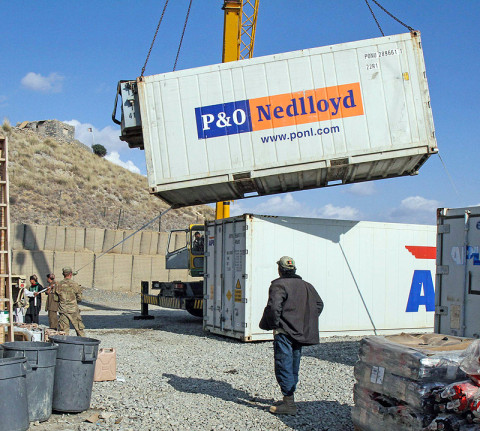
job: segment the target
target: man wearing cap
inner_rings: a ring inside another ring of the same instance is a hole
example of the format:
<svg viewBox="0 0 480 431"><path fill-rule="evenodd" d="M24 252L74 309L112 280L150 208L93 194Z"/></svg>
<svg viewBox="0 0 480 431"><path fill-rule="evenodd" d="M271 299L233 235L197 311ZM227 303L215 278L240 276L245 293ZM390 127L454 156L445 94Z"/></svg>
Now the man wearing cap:
<svg viewBox="0 0 480 431"><path fill-rule="evenodd" d="M47 299L45 307L45 311L48 311L49 328L57 330L58 326L58 295L56 292L56 287L55 274L49 273L47 276L48 286L46 291Z"/></svg>
<svg viewBox="0 0 480 431"><path fill-rule="evenodd" d="M277 262L279 278L272 281L269 290L269 298L259 325L262 330L274 330L274 355L275 375L283 396L283 401L270 407L270 412L276 414L285 414L296 415L297 409L294 400L294 394L298 380L302 346L319 344L319 332L318 319L323 309L323 302L314 287L296 274L296 268L294 260L288 256L284 256Z"/></svg>
<svg viewBox="0 0 480 431"><path fill-rule="evenodd" d="M59 314L58 327L58 331L65 331L68 336L70 328L70 322L71 322L76 332L77 336L84 336L84 325L80 315L80 311L77 304L82 300L82 289L80 285L72 280L73 272L71 267L64 267L62 271L64 279L57 284L56 291L59 300L58 309Z"/></svg>

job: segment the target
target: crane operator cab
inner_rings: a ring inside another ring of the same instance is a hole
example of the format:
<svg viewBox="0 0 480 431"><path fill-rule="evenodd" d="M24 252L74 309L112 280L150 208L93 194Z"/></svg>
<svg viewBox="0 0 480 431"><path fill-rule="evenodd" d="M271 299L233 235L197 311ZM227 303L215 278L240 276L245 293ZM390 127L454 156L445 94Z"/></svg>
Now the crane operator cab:
<svg viewBox="0 0 480 431"><path fill-rule="evenodd" d="M189 273L192 277L199 277L203 276L204 257L204 225L191 224L188 229L180 230L174 230L170 231L168 240L166 258L166 269L188 269Z"/></svg>

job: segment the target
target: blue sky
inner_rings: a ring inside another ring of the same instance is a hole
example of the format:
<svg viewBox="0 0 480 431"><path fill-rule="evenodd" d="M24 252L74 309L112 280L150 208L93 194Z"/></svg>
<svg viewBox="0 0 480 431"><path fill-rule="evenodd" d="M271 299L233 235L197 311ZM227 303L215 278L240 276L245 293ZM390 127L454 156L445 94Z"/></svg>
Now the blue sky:
<svg viewBox="0 0 480 431"><path fill-rule="evenodd" d="M26 120L56 119L76 125L78 139L90 146L94 140L108 148L109 160L137 172L146 173L144 153L138 149L132 150L118 140L119 128L111 122L117 80L134 79L140 75L164 1L129 1L44 2L24 0L2 3L2 24L0 80L0 119L7 118L13 124ZM438 146L451 178L447 173L438 156L432 156L416 176L265 197L259 197L235 202L231 213L251 212L280 215L325 217L413 223L435 223L436 207L457 207L480 204L478 181L480 166L478 155L480 142L479 83L480 2L476 0L380 0L382 5L407 24L421 32ZM381 36L364 0L322 1L260 0L254 56L259 56ZM194 0L177 68L183 69L221 62L223 27L222 0ZM171 0L146 69L146 75L172 71L189 0ZM386 35L408 31L369 1Z"/></svg>

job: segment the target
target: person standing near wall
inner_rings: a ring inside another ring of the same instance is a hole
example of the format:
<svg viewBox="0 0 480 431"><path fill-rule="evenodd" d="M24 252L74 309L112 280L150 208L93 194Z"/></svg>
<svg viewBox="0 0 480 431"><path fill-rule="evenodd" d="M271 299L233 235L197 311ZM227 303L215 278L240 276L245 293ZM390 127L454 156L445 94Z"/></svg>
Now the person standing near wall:
<svg viewBox="0 0 480 431"><path fill-rule="evenodd" d="M46 291L47 297L45 309L48 313L49 328L57 330L58 328L58 295L56 291L56 287L55 274L51 273L47 274L48 286Z"/></svg>
<svg viewBox="0 0 480 431"><path fill-rule="evenodd" d="M24 294L28 297L29 301L29 306L26 312L25 317L25 323L29 324L34 323L39 324L39 315L41 308L41 296L40 291L43 290L43 285L39 284L37 275L30 275L30 284L31 284L29 289L25 289Z"/></svg>
<svg viewBox="0 0 480 431"><path fill-rule="evenodd" d="M313 286L296 274L295 261L290 257L284 256L277 262L279 278L272 281L269 290L269 297L259 327L264 330L273 330L274 336L274 365L275 375L283 396L283 402L270 407L269 411L274 414L284 414L295 415L298 411L294 401L294 394L298 380L302 346L319 344L319 329L318 320L324 305L322 300Z"/></svg>
<svg viewBox="0 0 480 431"><path fill-rule="evenodd" d="M76 332L77 336L84 336L84 329L85 327L81 318L78 304L82 299L82 289L80 285L72 280L73 272L71 267L64 267L62 271L64 279L57 284L56 289L58 297L58 310L59 314L58 327L58 331L63 331L68 335L70 328L70 322L71 322Z"/></svg>

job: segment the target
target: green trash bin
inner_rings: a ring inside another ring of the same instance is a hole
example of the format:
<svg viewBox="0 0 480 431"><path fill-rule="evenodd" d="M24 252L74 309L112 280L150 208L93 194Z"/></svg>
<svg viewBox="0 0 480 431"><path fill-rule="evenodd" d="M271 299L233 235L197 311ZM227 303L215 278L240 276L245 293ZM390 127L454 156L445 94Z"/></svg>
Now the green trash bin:
<svg viewBox="0 0 480 431"><path fill-rule="evenodd" d="M20 358L0 358L0 398L2 401L2 407L0 410L0 424L2 431L26 431L29 427L29 423L26 376L29 370L27 359L24 357Z"/></svg>
<svg viewBox="0 0 480 431"><path fill-rule="evenodd" d="M53 411L76 413L89 409L93 384L95 366L98 355L98 346L101 341L91 338L72 336L57 336L50 337L51 341L58 345L57 359L56 363L53 396Z"/></svg>
<svg viewBox="0 0 480 431"><path fill-rule="evenodd" d="M8 342L3 344L5 358L18 357L25 357L32 370L27 376L26 380L27 390L28 410L30 422L38 421L42 422L48 420L52 412L52 405L54 378L56 362L57 346L51 343L41 342L15 341L17 342Z"/></svg>

